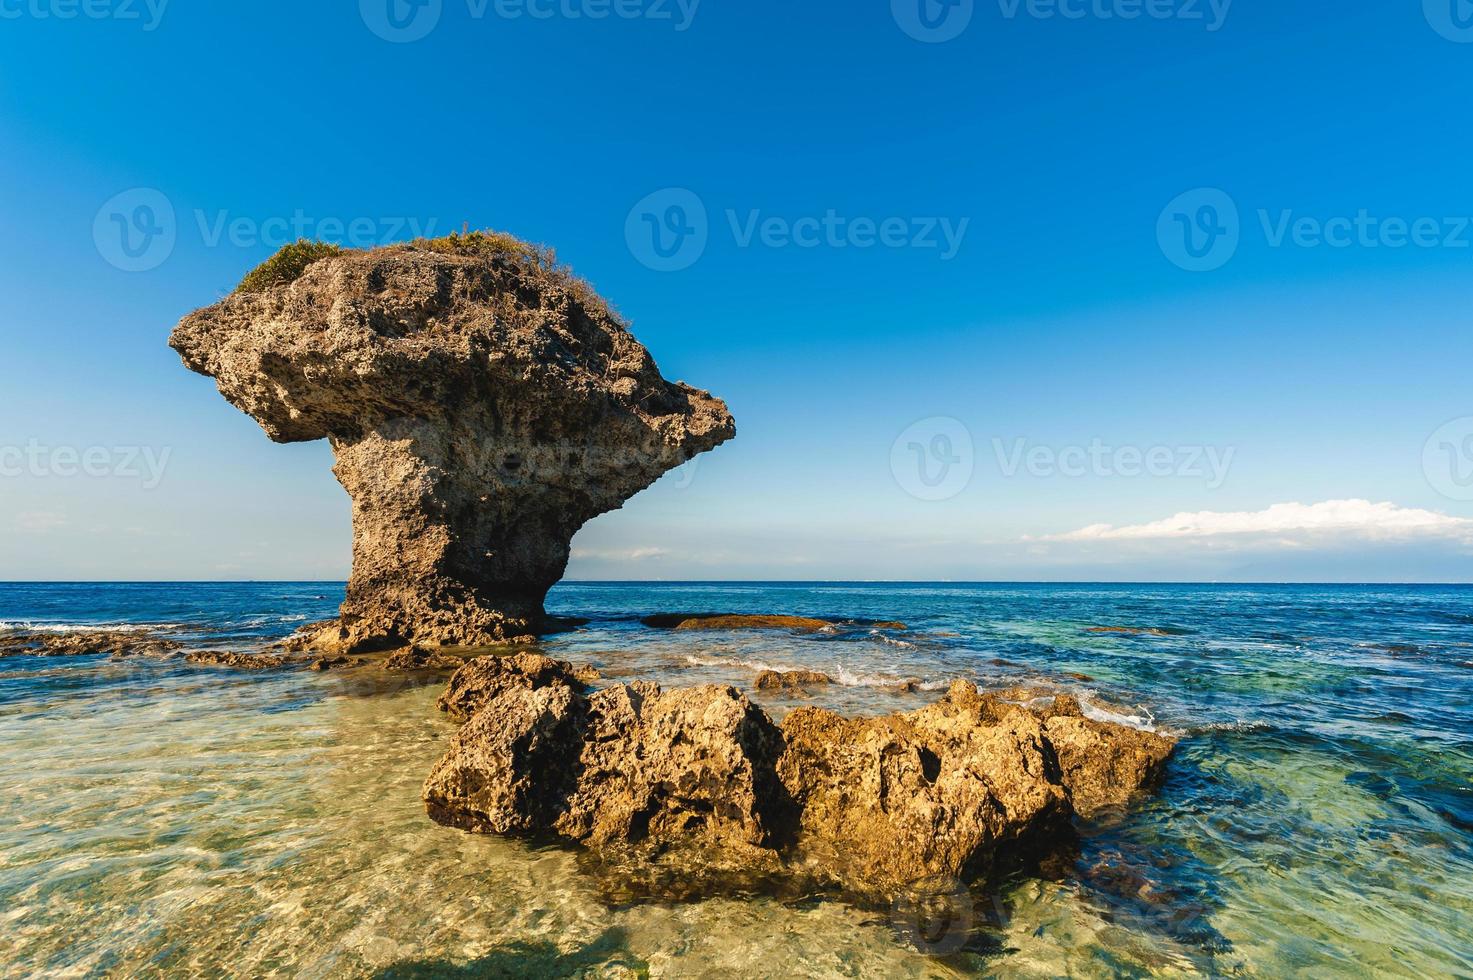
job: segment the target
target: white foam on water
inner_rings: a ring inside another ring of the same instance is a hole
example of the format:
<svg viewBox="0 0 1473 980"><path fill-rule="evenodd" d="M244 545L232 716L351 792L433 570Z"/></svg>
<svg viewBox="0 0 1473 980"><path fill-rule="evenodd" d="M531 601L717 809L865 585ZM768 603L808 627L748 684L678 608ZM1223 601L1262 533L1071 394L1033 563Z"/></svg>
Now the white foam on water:
<svg viewBox="0 0 1473 980"><path fill-rule="evenodd" d="M134 624L130 623L98 624L40 623L28 621L0 621L0 632L52 633L57 634L117 632L146 632L179 628L181 624Z"/></svg>
<svg viewBox="0 0 1473 980"><path fill-rule="evenodd" d="M1093 699L1099 695L1091 689L1078 697L1081 709L1086 718L1098 722L1118 724L1150 732L1156 731L1155 719L1149 710L1141 706L1136 707L1142 714L1129 714L1106 707L1097 703Z"/></svg>
<svg viewBox="0 0 1473 980"><path fill-rule="evenodd" d="M914 649L916 645L914 643L888 636L877 629L871 629L869 635L889 645L907 649Z"/></svg>
<svg viewBox="0 0 1473 980"><path fill-rule="evenodd" d="M866 688L881 688L896 687L918 678L889 674L856 673L839 663L830 674L833 682L842 686ZM684 659L691 665L709 667L728 667L759 671L770 671L784 672L814 668L787 664L777 664L735 657L715 657L687 654ZM921 690L943 690L950 686L950 680L934 680L930 681L918 681L917 687Z"/></svg>
<svg viewBox="0 0 1473 980"><path fill-rule="evenodd" d="M841 664L834 675L835 682L845 686L860 687L896 687L911 679L892 675L853 673Z"/></svg>
<svg viewBox="0 0 1473 980"><path fill-rule="evenodd" d="M774 665L764 662L738 658L720 657L708 657L687 654L685 658L687 662L695 666L716 667L731 667L742 668L757 671L784 671L800 669L792 666Z"/></svg>
<svg viewBox="0 0 1473 980"><path fill-rule="evenodd" d="M1272 726L1268 722L1235 720L1237 721L1228 721L1204 723L1190 726L1189 733L1196 734L1222 731L1231 732L1249 732L1269 730Z"/></svg>

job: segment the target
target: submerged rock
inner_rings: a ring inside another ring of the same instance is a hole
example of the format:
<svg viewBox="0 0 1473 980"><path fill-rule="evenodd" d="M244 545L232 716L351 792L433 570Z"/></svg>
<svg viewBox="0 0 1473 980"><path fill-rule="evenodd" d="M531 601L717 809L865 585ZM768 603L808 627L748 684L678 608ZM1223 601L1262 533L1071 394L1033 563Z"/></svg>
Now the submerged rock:
<svg viewBox="0 0 1473 980"><path fill-rule="evenodd" d="M187 662L198 665L221 666L252 670L275 669L288 666L291 662L286 657L215 650L203 650L189 653L185 658Z"/></svg>
<svg viewBox="0 0 1473 980"><path fill-rule="evenodd" d="M972 684L958 681L939 702L913 712L853 720L820 708L799 708L779 726L736 689L714 686L666 691L645 681L583 695L558 663L504 659L497 665L470 664L454 677L445 696L471 717L427 779L423 796L432 819L475 832L561 837L600 849L616 864L629 853L703 877L714 867L749 874L785 873L824 880L864 893L894 894L935 879L968 879L987 873L1005 856L1067 834L1071 818L1125 803L1156 778L1174 743L1167 737L1079 717L1078 706L1064 697L1048 709L1033 710L980 694Z"/></svg>
<svg viewBox="0 0 1473 980"><path fill-rule="evenodd" d="M363 659L343 656L323 657L315 659L309 664L309 669L318 672L322 672L363 666L367 661Z"/></svg>
<svg viewBox="0 0 1473 980"><path fill-rule="evenodd" d="M897 621L844 620L838 623L819 618L774 614L680 613L663 613L641 617L641 623L652 628L679 630L749 630L784 629L802 632L813 632L858 627L896 631L908 630L908 625Z"/></svg>
<svg viewBox="0 0 1473 980"><path fill-rule="evenodd" d="M301 252L301 262L275 264L225 300L184 317L169 340L188 368L214 378L223 397L256 419L275 442L329 439L336 459L335 474L352 500L354 536L352 571L336 643L350 650L390 649L414 643L471 646L512 641L545 629L544 594L565 572L571 537L588 519L615 508L667 471L734 436L734 423L724 404L704 391L667 381L624 323L583 283L555 265L548 253L500 235L475 234L358 252Z"/></svg>
<svg viewBox="0 0 1473 980"><path fill-rule="evenodd" d="M392 654L383 660L380 666L388 671L441 670L455 670L467 663L463 658L420 647L412 647Z"/></svg>
<svg viewBox="0 0 1473 980"><path fill-rule="evenodd" d="M782 615L712 614L659 614L645 617L641 621L646 625L656 628L680 630L732 630L755 629L787 629L812 632L830 628L833 624L828 621L814 618Z"/></svg>
<svg viewBox="0 0 1473 980"><path fill-rule="evenodd" d="M1165 629L1150 627L1100 626L1086 628L1085 632L1099 634L1146 635L1160 637L1170 637L1177 634Z"/></svg>

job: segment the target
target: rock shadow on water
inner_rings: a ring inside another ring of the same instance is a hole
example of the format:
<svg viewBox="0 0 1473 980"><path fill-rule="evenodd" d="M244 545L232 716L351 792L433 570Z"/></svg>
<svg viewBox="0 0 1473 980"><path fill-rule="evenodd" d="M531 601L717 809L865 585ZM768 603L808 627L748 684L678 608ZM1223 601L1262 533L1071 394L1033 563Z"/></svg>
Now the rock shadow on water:
<svg viewBox="0 0 1473 980"><path fill-rule="evenodd" d="M626 929L615 927L606 930L593 941L567 952L552 942L512 942L498 946L484 955L460 963L444 958L400 961L373 974L376 980L470 980L474 978L564 978L590 975L595 969L602 975L613 975L611 969L621 967L631 976L648 976L649 964L635 956L629 949Z"/></svg>

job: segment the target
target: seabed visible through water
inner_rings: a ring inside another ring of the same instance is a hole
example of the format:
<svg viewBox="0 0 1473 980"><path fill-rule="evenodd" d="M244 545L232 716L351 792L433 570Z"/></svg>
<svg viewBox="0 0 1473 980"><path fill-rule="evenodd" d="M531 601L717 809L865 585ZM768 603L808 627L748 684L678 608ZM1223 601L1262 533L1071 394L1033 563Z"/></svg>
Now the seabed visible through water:
<svg viewBox="0 0 1473 980"><path fill-rule="evenodd" d="M955 900L949 913L862 909L828 896L732 895L684 903L612 899L572 850L460 833L425 818L419 787L454 727L434 707L440 683L373 685L332 673L235 671L164 661L14 657L0 660L0 973L14 975L572 976L1091 976L1203 974L1473 975L1473 588L1335 587L563 584L553 592L550 611L591 618L589 626L548 640L548 655L597 666L607 680L737 684L776 715L804 702L869 714L921 706L956 676L992 688L1034 684L1075 693L1099 716L1174 731L1184 737L1159 794L1111 820L1082 828L1079 848L1057 874L1017 878ZM266 585L0 585L0 626L69 628L124 623L148 625L194 642L246 647L334 613L340 586ZM906 621L907 632L852 629L825 635L671 633L641 626L641 614L714 609ZM808 702L751 691L760 667L823 669L841 682ZM1164 635L1088 634L1092 624L1162 628ZM893 678L920 678L921 691L895 694Z"/></svg>

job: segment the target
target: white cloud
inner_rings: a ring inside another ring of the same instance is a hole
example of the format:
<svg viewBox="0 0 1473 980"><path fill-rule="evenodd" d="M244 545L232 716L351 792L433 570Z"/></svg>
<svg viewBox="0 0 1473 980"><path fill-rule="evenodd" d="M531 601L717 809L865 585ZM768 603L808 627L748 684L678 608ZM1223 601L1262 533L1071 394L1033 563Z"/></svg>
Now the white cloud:
<svg viewBox="0 0 1473 980"><path fill-rule="evenodd" d="M572 559L587 560L618 561L635 561L662 558L668 554L667 549L656 547L636 547L627 549L586 549L576 548L572 550L571 555Z"/></svg>
<svg viewBox="0 0 1473 980"><path fill-rule="evenodd" d="M1259 511L1229 512L1185 512L1151 523L1121 526L1098 524L1061 534L1046 536L1041 540L1067 542L1172 540L1236 536L1275 536L1279 545L1293 547L1301 545L1304 538L1343 537L1378 540L1420 538L1447 538L1473 541L1473 521L1426 510L1401 507L1389 502L1373 503L1362 499L1324 501L1316 504L1280 503Z"/></svg>
<svg viewBox="0 0 1473 980"><path fill-rule="evenodd" d="M68 523L67 518L62 513L46 511L19 512L15 517L14 522L15 529L22 533L42 534L65 527Z"/></svg>

